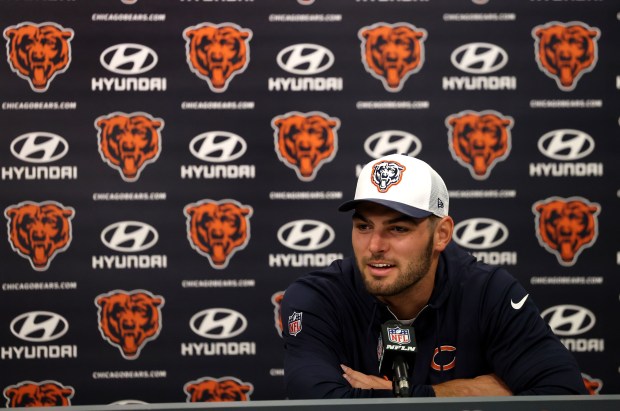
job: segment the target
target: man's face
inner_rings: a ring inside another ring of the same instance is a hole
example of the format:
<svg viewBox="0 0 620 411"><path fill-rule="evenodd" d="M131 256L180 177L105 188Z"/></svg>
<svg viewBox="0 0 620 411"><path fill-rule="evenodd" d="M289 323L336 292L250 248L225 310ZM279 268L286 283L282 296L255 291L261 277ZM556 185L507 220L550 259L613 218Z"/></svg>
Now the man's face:
<svg viewBox="0 0 620 411"><path fill-rule="evenodd" d="M371 203L362 203L356 210L353 216L352 243L355 257L365 285L369 293L378 297L389 297L397 295L411 288L427 275L431 266L431 258L433 250L433 228L429 218L415 219L383 206Z"/></svg>

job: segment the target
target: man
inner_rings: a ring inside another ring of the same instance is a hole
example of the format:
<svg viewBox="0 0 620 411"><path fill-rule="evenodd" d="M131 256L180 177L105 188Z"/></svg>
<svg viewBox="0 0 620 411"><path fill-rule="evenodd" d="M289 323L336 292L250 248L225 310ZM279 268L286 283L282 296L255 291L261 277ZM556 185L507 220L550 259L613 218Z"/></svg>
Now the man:
<svg viewBox="0 0 620 411"><path fill-rule="evenodd" d="M441 177L426 162L404 155L389 155L366 164L359 176L354 200L341 204L339 211L353 210L352 242L354 257L336 261L327 268L301 277L286 289L282 305L286 392L289 398L393 397L392 383L379 375L378 344L382 324L389 319L413 326L417 346L416 359L409 376L410 396L530 395L582 394L586 392L576 361L550 330L527 292L505 269L481 263L451 241L454 223L448 212L448 191Z"/></svg>

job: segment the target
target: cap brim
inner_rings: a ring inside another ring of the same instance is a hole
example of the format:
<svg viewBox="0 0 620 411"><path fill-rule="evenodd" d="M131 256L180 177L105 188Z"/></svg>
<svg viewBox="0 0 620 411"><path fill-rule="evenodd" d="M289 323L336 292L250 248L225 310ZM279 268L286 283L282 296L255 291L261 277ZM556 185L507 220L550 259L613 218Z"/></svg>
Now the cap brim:
<svg viewBox="0 0 620 411"><path fill-rule="evenodd" d="M352 200L341 204L338 208L339 211L348 211L356 208L359 203L369 202L379 204L392 209L408 216L416 218L424 218L429 216L433 214L431 211L424 210L393 201L381 199L376 199L371 198L367 199L362 199Z"/></svg>

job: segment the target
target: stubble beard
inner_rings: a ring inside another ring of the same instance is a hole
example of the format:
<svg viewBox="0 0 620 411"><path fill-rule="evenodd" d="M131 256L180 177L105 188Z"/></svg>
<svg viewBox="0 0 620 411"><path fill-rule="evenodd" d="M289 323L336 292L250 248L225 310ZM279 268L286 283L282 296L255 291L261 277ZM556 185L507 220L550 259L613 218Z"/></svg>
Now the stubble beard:
<svg viewBox="0 0 620 411"><path fill-rule="evenodd" d="M379 297L389 297L397 295L414 286L424 278L429 272L431 265L431 258L434 246L433 238L431 237L424 252L419 260L409 262L405 270L391 283L384 284L379 280L375 280L369 276L363 274L364 265L356 258L358 267L362 275L366 290L372 295ZM381 256L372 256L378 258Z"/></svg>

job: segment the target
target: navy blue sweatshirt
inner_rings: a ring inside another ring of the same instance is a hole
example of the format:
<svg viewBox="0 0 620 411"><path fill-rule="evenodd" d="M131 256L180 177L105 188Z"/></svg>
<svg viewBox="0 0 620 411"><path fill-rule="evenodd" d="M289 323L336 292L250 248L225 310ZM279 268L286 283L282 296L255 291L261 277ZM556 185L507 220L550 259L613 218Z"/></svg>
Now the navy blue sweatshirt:
<svg viewBox="0 0 620 411"><path fill-rule="evenodd" d="M587 394L576 361L543 320L533 300L515 278L502 268L481 263L455 244L450 244L441 255L436 275L434 289L427 306L422 310L413 323L418 351L410 382L413 396L434 396L433 385L459 378L468 378L493 373L503 380L515 395ZM285 380L287 397L291 399L320 398L393 397L392 390L353 389L342 376L341 363L365 374L378 375L378 345L381 323L393 318L386 306L366 291L354 258L335 261L325 269L307 274L291 284L285 292L281 310L285 351Z"/></svg>

